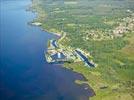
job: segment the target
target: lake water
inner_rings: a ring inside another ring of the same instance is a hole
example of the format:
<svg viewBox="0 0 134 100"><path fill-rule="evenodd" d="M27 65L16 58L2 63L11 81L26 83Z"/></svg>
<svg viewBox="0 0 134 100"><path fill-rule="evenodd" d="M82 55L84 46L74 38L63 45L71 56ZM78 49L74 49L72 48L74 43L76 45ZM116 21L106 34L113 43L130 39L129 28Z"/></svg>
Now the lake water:
<svg viewBox="0 0 134 100"><path fill-rule="evenodd" d="M27 6L31 3L30 0L1 0L0 3L0 99L3 100L88 100L89 96L90 96L94 95L91 89L86 89L84 88L89 86L85 85L78 85L73 82L77 79L83 80L85 78L81 75L73 72L64 68L59 65L57 65L47 64L44 57L44 51L46 51L47 47L47 41L50 39L56 39L57 37L53 35L46 32L41 31L41 29L37 27L31 26L26 23L31 22L34 17L35 19L35 14L26 11Z"/></svg>

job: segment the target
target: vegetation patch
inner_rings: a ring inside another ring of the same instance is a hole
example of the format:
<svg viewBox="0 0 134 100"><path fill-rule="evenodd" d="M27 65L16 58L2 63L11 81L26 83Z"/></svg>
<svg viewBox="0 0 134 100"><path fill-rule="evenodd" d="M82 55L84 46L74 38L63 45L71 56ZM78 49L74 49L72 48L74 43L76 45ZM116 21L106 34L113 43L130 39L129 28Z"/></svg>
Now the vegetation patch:
<svg viewBox="0 0 134 100"><path fill-rule="evenodd" d="M91 68L85 67L81 61L77 62L69 63L64 63L64 67L71 69L74 71L81 73L86 77L87 81L76 81L76 83L86 83L90 85L94 90L97 96L92 97L91 100L133 100L134 96L133 94L134 82L134 37L134 0L56 0L52 1L46 0L33 0L33 7L39 14L36 20L37 21L42 23L41 27L46 30L55 32L60 34L64 36L58 43L66 48L72 48L74 49L79 48L89 53L90 53L92 60L99 65L95 68Z"/></svg>

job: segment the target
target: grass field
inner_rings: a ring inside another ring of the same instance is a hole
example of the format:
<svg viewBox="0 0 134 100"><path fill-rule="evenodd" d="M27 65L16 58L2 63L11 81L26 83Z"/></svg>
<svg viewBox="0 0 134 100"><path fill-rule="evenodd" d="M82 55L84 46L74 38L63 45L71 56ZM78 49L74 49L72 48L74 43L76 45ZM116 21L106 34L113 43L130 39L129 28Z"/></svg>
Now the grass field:
<svg viewBox="0 0 134 100"><path fill-rule="evenodd" d="M93 88L96 94L97 95L90 99L95 100L134 100L134 74L133 76L134 70L134 13L134 0L33 0L33 6L34 10L38 13L38 18L34 20L42 23L42 28L51 32L62 34L62 33L66 33L66 37L59 43L65 46L69 46L75 48L80 48L91 53L93 60L98 66L92 69L86 68L82 62L76 63L72 63L70 64L66 63L64 67L71 69L74 71L81 73L86 77L88 81L84 81L87 83ZM84 83L77 80L76 82L79 84ZM118 32L120 30L123 32Z"/></svg>

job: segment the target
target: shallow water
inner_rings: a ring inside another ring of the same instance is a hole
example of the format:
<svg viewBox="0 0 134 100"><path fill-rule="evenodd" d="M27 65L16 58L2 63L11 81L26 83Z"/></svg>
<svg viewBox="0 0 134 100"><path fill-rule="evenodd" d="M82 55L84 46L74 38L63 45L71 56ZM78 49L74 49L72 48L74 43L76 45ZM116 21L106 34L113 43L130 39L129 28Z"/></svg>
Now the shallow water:
<svg viewBox="0 0 134 100"><path fill-rule="evenodd" d="M89 96L90 96L94 95L91 89L84 90L87 85L78 85L73 82L77 79L84 80L83 76L77 73L75 73L60 66L61 65L57 65L47 64L47 63L44 58L44 51L46 51L47 45L47 41L50 39L56 39L57 37L53 35L46 32L42 32L40 28L28 25L27 23L31 21L36 16L32 12L28 12L25 10L30 3L31 3L30 0L1 0L0 3L0 58L0 96L1 100L88 100Z"/></svg>

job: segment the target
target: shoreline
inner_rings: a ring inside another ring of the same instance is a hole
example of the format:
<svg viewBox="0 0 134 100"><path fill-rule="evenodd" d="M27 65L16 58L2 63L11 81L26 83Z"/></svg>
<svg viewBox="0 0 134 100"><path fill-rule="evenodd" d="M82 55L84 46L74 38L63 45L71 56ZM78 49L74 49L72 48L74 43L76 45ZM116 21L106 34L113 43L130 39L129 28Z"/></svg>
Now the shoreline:
<svg viewBox="0 0 134 100"><path fill-rule="evenodd" d="M80 80L82 79L76 79L74 82L75 84L83 87L85 86L87 86L83 89L88 90L93 94L88 96L88 98L92 99L91 98L92 96L93 98L96 94L93 88L87 83L86 84L87 79L83 74L77 71L72 70L74 69L70 69L64 66L66 65L64 64L63 63L60 67L64 68L66 70L72 71L74 73L79 75L84 79ZM64 34L63 36L62 34L64 33L59 34L54 32L52 32L48 30L43 28L42 25L35 25L31 24L34 23L32 22L37 23L35 22L39 23L37 21L34 22L34 20L36 20L39 18L37 11L32 10L37 8L33 8L29 7L31 8L26 11L31 11L33 13L37 13L34 19L30 22L28 24L33 26L38 27L43 31L48 33L51 34L55 35L59 37L58 40L65 38ZM82 83L78 83L77 81L84 82ZM31 2L31 4L30 7L32 4ZM32 3L32 0L31 1Z"/></svg>
<svg viewBox="0 0 134 100"><path fill-rule="evenodd" d="M108 100L113 100L111 99L116 98L114 99L117 100L126 96L131 100L131 92L128 92L128 90L125 94L124 91L126 91L126 88L128 87L122 86L123 81L120 80L122 79L118 79L117 82L112 76L111 78L108 74L108 78L106 71L104 74L103 73L104 70L108 71L110 69L113 71L113 69L108 66L108 68L106 67L107 69L104 68L105 66L102 68L103 64L98 67L102 67L100 68L101 69L97 68L94 70L91 69L91 70L88 69L82 66L85 66L80 62L79 61L76 65L76 63L68 64L64 63L62 67L69 69L70 69L74 72L82 74L88 81L77 81L76 79L76 83L79 84L87 83L88 85L92 87L96 94L93 98L89 98L92 100L100 100L100 98L105 98L104 100L106 100L108 99L107 98L111 98L109 99ZM49 31L50 30L46 31L53 34L53 32L49 32ZM111 72L107 73L110 74L113 73ZM43 30L45 29L41 27ZM105 75L106 75L105 77L102 75ZM113 74L115 74L114 71ZM126 81L125 79L124 82ZM103 46L102 44L101 46ZM105 55L104 57L106 57ZM112 57L111 55L110 57ZM121 89L120 87L121 85ZM102 53L103 55L103 52ZM104 59L105 61L105 58Z"/></svg>
<svg viewBox="0 0 134 100"><path fill-rule="evenodd" d="M39 17L39 14L37 10L35 9L37 8L33 8L33 1L31 0L31 4L27 6L29 7L25 10L28 11L30 11L36 15L34 19L30 22L27 23L30 24L30 25L40 27L42 31L47 32L51 34L53 34L59 37L63 36L62 35L62 33L60 33L52 32L48 30L43 28L42 25L42 23L38 21L37 21ZM41 25L35 25L37 24L33 25L33 23L40 23Z"/></svg>
<svg viewBox="0 0 134 100"><path fill-rule="evenodd" d="M52 34L61 37L58 40L63 39L63 36L65 38L65 36L61 34L55 33L54 32L50 32L49 30L44 29L42 26L38 26L38 25L32 25L33 21L29 22L29 25L35 26L35 27L39 27L42 31L49 33L49 34ZM81 74L83 76L80 72L77 72L77 71L73 71L73 69L69 69L69 68L65 67L65 65L64 64L62 65L63 68L68 69L72 71L75 73ZM36 13L36 11L34 11L32 9L27 11L32 11L32 13ZM86 77L84 77L86 79L82 81L87 81ZM37 16L33 20L39 17ZM32 0L31 0L32 3ZM37 14L38 15L38 14ZM61 36L62 36L62 37Z"/></svg>
<svg viewBox="0 0 134 100"><path fill-rule="evenodd" d="M31 4L27 6L29 7L26 8L26 11L29 11L35 14L36 15L34 19L32 21L28 22L29 25L39 27L42 31L47 32L51 34L53 34L59 37L63 36L62 35L54 32L48 31L50 30L44 29L42 26L42 22L41 25L32 24L35 23L41 23L37 21L36 21L39 17L38 11L33 10L37 8L33 8L32 6L32 2L33 4L32 0L31 0Z"/></svg>
<svg viewBox="0 0 134 100"><path fill-rule="evenodd" d="M41 27L43 26L39 25L34 25L33 22L29 22L28 24L32 26L39 27L41 30L50 34L57 35L55 36L61 37L62 35L57 33L51 32L48 30ZM34 23L36 23L35 21ZM35 17L35 19L36 19L36 18Z"/></svg>

